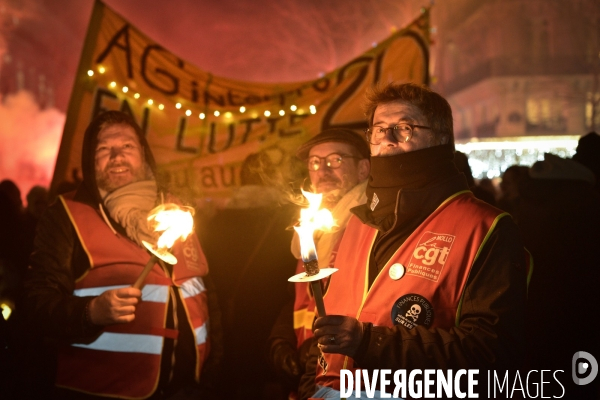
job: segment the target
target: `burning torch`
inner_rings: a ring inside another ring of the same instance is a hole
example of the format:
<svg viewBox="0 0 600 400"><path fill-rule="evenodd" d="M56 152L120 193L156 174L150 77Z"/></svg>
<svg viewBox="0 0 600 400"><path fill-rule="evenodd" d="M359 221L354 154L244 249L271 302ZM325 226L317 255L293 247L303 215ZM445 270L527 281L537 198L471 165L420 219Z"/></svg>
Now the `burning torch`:
<svg viewBox="0 0 600 400"><path fill-rule="evenodd" d="M166 203L158 206L151 211L148 217L149 224L154 225L155 232L163 232L160 236L155 246L143 240L142 243L152 255L150 259L137 279L132 286L141 290L144 285L144 281L154 265L159 259L169 264L174 265L177 263L177 259L169 250L174 244L176 240L181 239L183 242L193 230L193 209L190 207L180 206L170 203Z"/></svg>
<svg viewBox="0 0 600 400"><path fill-rule="evenodd" d="M319 269L318 262L318 258L314 242L313 235L315 230L329 230L335 225L331 212L326 209L319 209L323 195L307 192L302 190L303 195L307 198L309 204L308 208L301 209L299 225L294 227L299 236L302 260L304 264L305 272L295 275L287 280L291 282L310 282L318 313L319 317L326 316L320 280L329 276L336 272L338 268L325 268Z"/></svg>

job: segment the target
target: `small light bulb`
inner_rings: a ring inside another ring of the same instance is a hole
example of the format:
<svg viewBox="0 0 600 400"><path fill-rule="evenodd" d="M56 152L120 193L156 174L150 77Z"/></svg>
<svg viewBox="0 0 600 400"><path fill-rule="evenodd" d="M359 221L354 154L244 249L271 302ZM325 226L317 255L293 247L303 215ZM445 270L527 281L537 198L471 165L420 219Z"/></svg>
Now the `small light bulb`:
<svg viewBox="0 0 600 400"><path fill-rule="evenodd" d="M106 70L105 69L104 67L100 66L98 69L98 70L100 74L104 74Z"/></svg>
<svg viewBox="0 0 600 400"><path fill-rule="evenodd" d="M160 109L158 110L164 110L164 105L163 104L159 104L158 108Z"/></svg>
<svg viewBox="0 0 600 400"><path fill-rule="evenodd" d="M200 113L199 116L200 119L205 119L205 117L206 117L204 113Z"/></svg>
<svg viewBox="0 0 600 400"><path fill-rule="evenodd" d="M153 100L152 99L148 99L147 103L150 105L154 104L153 103Z"/></svg>
<svg viewBox="0 0 600 400"><path fill-rule="evenodd" d="M315 106L314 105L310 105L309 109L311 114L316 114L316 110L317 111Z"/></svg>
<svg viewBox="0 0 600 400"><path fill-rule="evenodd" d="M140 94L139 93L135 93L134 96L135 99L139 99L140 98Z"/></svg>
<svg viewBox="0 0 600 400"><path fill-rule="evenodd" d="M230 118L232 117L232 113L231 112L227 112L224 114L225 118Z"/></svg>
<svg viewBox="0 0 600 400"><path fill-rule="evenodd" d="M192 115L192 111L190 110L186 110L185 114L187 115L185 116L190 116Z"/></svg>
<svg viewBox="0 0 600 400"><path fill-rule="evenodd" d="M269 110L266 110L264 113L265 116L268 117L272 114L271 113Z"/></svg>
<svg viewBox="0 0 600 400"><path fill-rule="evenodd" d="M285 115L285 111L284 110L280 110L279 113L280 116L284 116Z"/></svg>
<svg viewBox="0 0 600 400"><path fill-rule="evenodd" d="M123 92L126 93L128 92L129 88L126 86L125 85L122 89Z"/></svg>
<svg viewBox="0 0 600 400"><path fill-rule="evenodd" d="M214 110L214 116L217 117L221 114L220 113L217 109L215 112Z"/></svg>
<svg viewBox="0 0 600 400"><path fill-rule="evenodd" d="M295 111L297 110L297 106L295 105L291 105L290 108L291 111Z"/></svg>
<svg viewBox="0 0 600 400"><path fill-rule="evenodd" d="M182 105L181 103L176 103L175 107L178 109L181 109Z"/></svg>
<svg viewBox="0 0 600 400"><path fill-rule="evenodd" d="M88 76L90 76L90 77L94 75L94 71L90 70L87 71Z"/></svg>
<svg viewBox="0 0 600 400"><path fill-rule="evenodd" d="M245 106L241 106L239 110L241 113L244 113L246 110Z"/></svg>
<svg viewBox="0 0 600 400"><path fill-rule="evenodd" d="M115 86L116 88L116 83L117 82L113 81L110 83L110 87L114 88Z"/></svg>

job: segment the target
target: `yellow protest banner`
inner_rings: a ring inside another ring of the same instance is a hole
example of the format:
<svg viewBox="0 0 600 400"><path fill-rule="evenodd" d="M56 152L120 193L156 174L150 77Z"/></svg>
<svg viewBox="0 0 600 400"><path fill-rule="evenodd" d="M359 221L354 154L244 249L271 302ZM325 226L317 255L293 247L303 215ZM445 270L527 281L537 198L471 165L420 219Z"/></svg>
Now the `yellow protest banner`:
<svg viewBox="0 0 600 400"><path fill-rule="evenodd" d="M143 129L155 155L161 176L168 181L175 192L194 198L226 199L239 184L240 165L248 155L263 150L274 153L281 164L289 161L300 144L326 128L343 127L359 131L367 127L361 108L366 89L379 82L406 81L428 84L429 30L429 13L426 9L413 23L344 65L316 80L292 83L268 84L239 81L215 76L194 66L157 44L104 4L97 0L94 7L69 107L53 180L53 188L72 176L72 171L80 167L80 155L84 132L91 119L104 110L117 109L131 113Z"/></svg>

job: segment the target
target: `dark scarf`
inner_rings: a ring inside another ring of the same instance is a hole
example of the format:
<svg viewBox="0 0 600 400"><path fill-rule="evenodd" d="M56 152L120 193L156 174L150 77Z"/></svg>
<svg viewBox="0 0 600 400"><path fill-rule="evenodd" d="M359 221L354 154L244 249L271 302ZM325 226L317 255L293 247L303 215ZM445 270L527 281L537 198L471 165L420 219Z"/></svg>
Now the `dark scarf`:
<svg viewBox="0 0 600 400"><path fill-rule="evenodd" d="M372 220L376 223L395 214L398 192L402 189L418 189L441 181L457 174L458 171L453 161L454 157L454 149L452 145L442 145L391 156L371 158L371 172L366 192L368 200L367 205L371 210Z"/></svg>

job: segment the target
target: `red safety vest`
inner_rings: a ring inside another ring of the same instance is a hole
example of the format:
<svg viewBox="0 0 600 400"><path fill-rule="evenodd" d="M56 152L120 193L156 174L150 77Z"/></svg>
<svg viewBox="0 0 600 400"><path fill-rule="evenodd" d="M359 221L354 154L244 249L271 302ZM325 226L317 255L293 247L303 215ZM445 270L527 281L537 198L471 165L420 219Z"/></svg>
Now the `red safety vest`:
<svg viewBox="0 0 600 400"><path fill-rule="evenodd" d="M172 291L177 290L183 300L190 325L193 329L196 343L196 362L195 379L199 380L202 366L208 355L208 337L207 333L208 315L205 287L202 278L208 271L206 259L195 235L191 235L185 242L176 244L172 251L178 260L171 277L156 263L146 279L141 301L136 307L135 320L129 323L106 326L92 343L78 343L62 347L59 351L56 385L62 387L96 395L124 398L146 398L156 390L158 384L164 337L176 338L179 331L166 328L167 304ZM130 240L114 233L96 210L84 204L65 199L61 195L61 200L74 226L80 241L89 258L91 269L76 281L74 296L96 296L110 289L132 286L150 257L149 253Z"/></svg>
<svg viewBox="0 0 600 400"><path fill-rule="evenodd" d="M378 231L364 224L354 217L350 220L340 246L336 262L341 270L331 277L328 291L325 297L325 305L328 315L342 315L354 317L363 322L369 322L376 326L391 327L398 324L410 329L417 325L433 328L448 329L459 324L462 295L472 266L498 221L507 214L478 200L468 191L456 193L439 206L406 240L381 270L369 289L368 274L371 249ZM341 369L353 369L354 361L345 355L327 353L321 358L317 367L316 384L340 390L339 378Z"/></svg>

